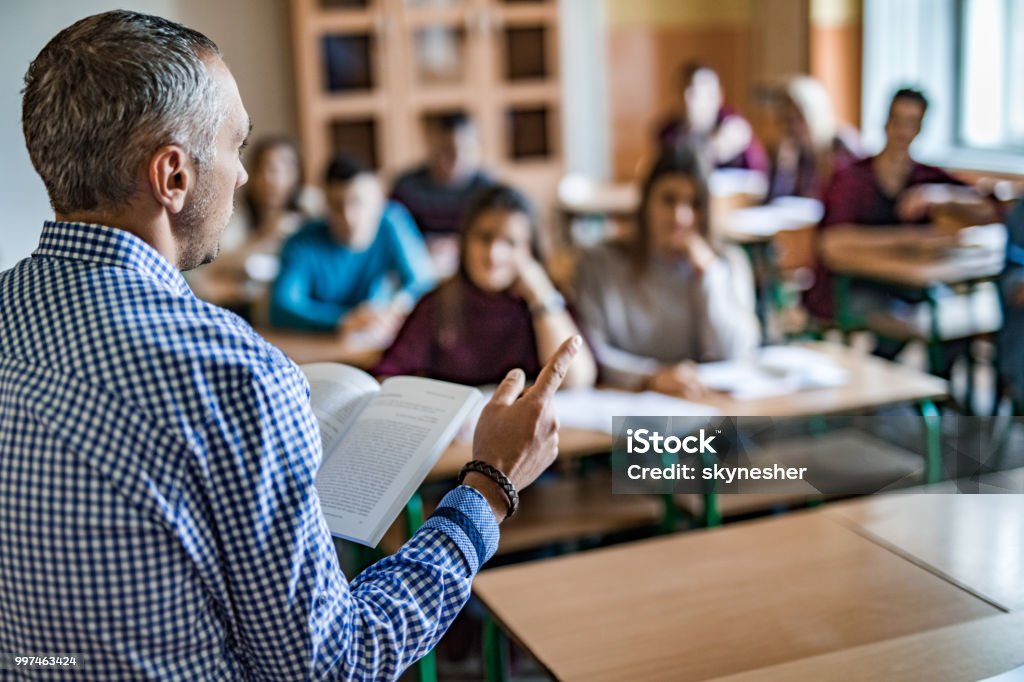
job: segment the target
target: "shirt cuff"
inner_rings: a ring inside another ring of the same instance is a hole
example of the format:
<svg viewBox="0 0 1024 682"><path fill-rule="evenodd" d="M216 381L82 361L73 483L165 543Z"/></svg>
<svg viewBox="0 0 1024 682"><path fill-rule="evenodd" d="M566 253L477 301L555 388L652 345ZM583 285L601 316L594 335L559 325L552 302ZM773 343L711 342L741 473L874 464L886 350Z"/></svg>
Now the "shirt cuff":
<svg viewBox="0 0 1024 682"><path fill-rule="evenodd" d="M461 485L449 492L442 500L435 511L422 526L436 529L448 535L462 552L471 575L475 574L485 562L491 558L497 549L499 536L498 524L488 503L478 491L469 486Z"/></svg>

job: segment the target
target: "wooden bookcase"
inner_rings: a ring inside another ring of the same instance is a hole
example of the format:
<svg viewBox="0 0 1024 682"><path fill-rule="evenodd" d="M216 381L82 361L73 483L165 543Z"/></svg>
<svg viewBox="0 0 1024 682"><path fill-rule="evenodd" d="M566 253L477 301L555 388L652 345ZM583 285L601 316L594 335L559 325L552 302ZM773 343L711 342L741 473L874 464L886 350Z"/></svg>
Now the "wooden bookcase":
<svg viewBox="0 0 1024 682"><path fill-rule="evenodd" d="M554 193L563 165L557 0L291 0L294 36L293 45L301 139L308 178L318 179L331 155L340 150L359 156L379 171L386 183L398 172L423 160L425 124L434 116L459 110L468 114L479 126L484 166L528 192L546 216L553 203Z"/></svg>

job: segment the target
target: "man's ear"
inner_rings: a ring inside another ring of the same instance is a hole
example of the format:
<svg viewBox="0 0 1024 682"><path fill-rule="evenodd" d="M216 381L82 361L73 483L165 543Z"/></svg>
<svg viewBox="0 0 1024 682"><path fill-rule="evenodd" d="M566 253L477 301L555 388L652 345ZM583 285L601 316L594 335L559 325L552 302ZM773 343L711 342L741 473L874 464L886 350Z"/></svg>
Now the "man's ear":
<svg viewBox="0 0 1024 682"><path fill-rule="evenodd" d="M189 157L178 145L167 145L158 149L151 158L148 169L148 178L152 194L156 202L162 206L171 214L177 214L184 208L186 196L195 181L194 171Z"/></svg>

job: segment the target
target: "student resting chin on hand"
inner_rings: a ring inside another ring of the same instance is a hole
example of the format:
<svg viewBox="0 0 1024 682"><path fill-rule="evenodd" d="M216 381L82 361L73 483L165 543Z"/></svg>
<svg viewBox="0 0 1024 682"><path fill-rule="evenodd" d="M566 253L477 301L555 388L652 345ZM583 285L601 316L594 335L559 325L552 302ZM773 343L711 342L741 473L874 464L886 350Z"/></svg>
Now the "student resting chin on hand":
<svg viewBox="0 0 1024 682"><path fill-rule="evenodd" d="M586 332L593 345L604 383L632 390L649 389L689 399L699 399L705 392L692 363L739 358L754 351L759 341L759 326L756 318L752 273L743 253L720 249L711 239L707 213L708 193L695 154L686 148L664 149L644 182L636 232L628 242L602 245L584 253L578 267L575 284L576 303Z"/></svg>

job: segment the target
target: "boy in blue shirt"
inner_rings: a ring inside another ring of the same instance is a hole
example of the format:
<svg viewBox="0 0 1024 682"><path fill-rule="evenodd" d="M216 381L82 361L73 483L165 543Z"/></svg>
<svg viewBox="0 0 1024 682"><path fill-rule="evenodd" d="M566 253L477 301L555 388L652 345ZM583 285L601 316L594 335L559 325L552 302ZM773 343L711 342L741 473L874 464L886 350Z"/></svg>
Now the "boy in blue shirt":
<svg viewBox="0 0 1024 682"><path fill-rule="evenodd" d="M361 346L386 347L406 315L420 297L435 286L434 270L422 238L408 211L397 203L386 201L376 175L350 157L337 157L329 164L326 175L327 218L308 222L282 248L280 271L271 291L270 322L275 326L311 331L339 330L345 338Z"/></svg>

